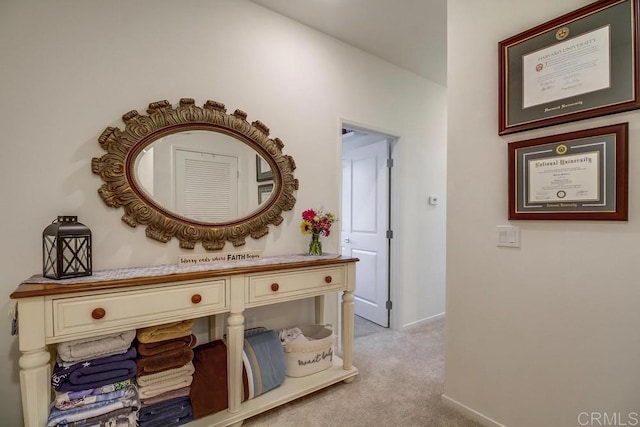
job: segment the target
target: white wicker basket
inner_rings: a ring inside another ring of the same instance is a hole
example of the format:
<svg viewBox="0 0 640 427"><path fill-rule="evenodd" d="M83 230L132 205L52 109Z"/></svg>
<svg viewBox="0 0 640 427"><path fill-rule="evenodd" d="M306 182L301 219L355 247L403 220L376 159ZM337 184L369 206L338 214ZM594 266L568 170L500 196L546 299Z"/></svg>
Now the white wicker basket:
<svg viewBox="0 0 640 427"><path fill-rule="evenodd" d="M290 377L300 377L316 373L329 368L332 364L333 354L333 333L331 325L302 325L298 327L309 341L288 343L283 346L286 359L286 375Z"/></svg>

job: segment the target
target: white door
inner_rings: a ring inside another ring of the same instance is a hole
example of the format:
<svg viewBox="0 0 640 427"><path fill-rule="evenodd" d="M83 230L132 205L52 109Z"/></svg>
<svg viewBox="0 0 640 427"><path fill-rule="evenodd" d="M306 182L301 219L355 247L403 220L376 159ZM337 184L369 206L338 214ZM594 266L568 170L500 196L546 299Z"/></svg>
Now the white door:
<svg viewBox="0 0 640 427"><path fill-rule="evenodd" d="M355 314L385 327L389 326L389 317L386 305L389 293L388 274L389 262L387 233L389 221L389 211L388 198L389 192L388 143L385 137L385 140L350 150L343 146L343 183L342 217L340 221L342 228L342 255L356 257L360 260L356 265Z"/></svg>

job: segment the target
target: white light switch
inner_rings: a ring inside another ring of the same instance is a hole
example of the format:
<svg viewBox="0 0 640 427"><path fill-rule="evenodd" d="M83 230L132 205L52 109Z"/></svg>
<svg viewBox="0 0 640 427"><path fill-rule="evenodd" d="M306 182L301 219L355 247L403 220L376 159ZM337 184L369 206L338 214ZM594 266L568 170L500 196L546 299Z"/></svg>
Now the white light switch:
<svg viewBox="0 0 640 427"><path fill-rule="evenodd" d="M498 237L498 241L497 246L506 247L520 247L520 228L516 226L502 225L497 226Z"/></svg>

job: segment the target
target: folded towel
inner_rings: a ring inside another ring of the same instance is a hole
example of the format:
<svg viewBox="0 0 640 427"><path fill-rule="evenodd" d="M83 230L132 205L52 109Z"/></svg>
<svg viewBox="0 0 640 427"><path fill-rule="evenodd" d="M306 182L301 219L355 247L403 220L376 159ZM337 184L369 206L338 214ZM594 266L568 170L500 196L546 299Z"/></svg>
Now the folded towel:
<svg viewBox="0 0 640 427"><path fill-rule="evenodd" d="M173 379L169 381L157 384L150 385L138 388L139 397L142 399L146 399L154 397L164 393L186 387L189 387L192 383L194 376L185 376L185 377Z"/></svg>
<svg viewBox="0 0 640 427"><path fill-rule="evenodd" d="M128 385L132 384L132 379L121 381L95 388L91 388L86 390L63 392L56 391L53 403L56 408L63 410L92 403L91 398L97 396L126 388Z"/></svg>
<svg viewBox="0 0 640 427"><path fill-rule="evenodd" d="M136 387L131 385L125 389L126 393L119 398L115 399L97 402L77 408L62 411L56 408L52 404L47 423L47 427L53 427L60 424L64 425L73 422L82 420L93 417L97 417L122 408L138 408L140 404Z"/></svg>
<svg viewBox="0 0 640 427"><path fill-rule="evenodd" d="M136 330L132 330L122 332L59 343L57 346L58 357L65 362L77 362L95 358L124 353L131 347L132 342L136 335Z"/></svg>
<svg viewBox="0 0 640 427"><path fill-rule="evenodd" d="M228 408L227 371L227 347L223 340L217 340L194 347L194 363L195 369L190 390L190 396L194 420ZM249 394L247 371L243 369L243 401L247 399Z"/></svg>
<svg viewBox="0 0 640 427"><path fill-rule="evenodd" d="M273 330L269 330L265 332L247 337L245 339L243 351L243 363L249 378L249 398L256 397L282 384L285 380L286 364L286 360L280 339L277 333Z"/></svg>
<svg viewBox="0 0 640 427"><path fill-rule="evenodd" d="M163 341L187 336L191 335L191 329L194 323L193 319L169 323L161 325L144 328L137 330L137 337L139 342L144 343L149 343Z"/></svg>
<svg viewBox="0 0 640 427"><path fill-rule="evenodd" d="M56 363L52 374L51 383L54 389L61 392L84 390L92 389L117 382L133 378L136 372L136 361L135 363L136 352L135 347L131 347L126 353L91 360L64 367Z"/></svg>
<svg viewBox="0 0 640 427"><path fill-rule="evenodd" d="M186 348L169 351L159 355L140 358L136 360L137 368L137 377L141 377L147 375L160 372L167 370L181 367L192 361L194 354L192 349L187 348Z"/></svg>
<svg viewBox="0 0 640 427"><path fill-rule="evenodd" d="M142 387L150 385L159 384L165 382L169 382L174 379L181 378L188 376L192 376L195 371L192 361L189 361L188 363L180 367L138 377L137 382L138 386Z"/></svg>
<svg viewBox="0 0 640 427"><path fill-rule="evenodd" d="M185 411L186 415L169 419L160 419L156 421L150 422L148 421L144 423L139 424L140 427L175 427L180 426L194 420L192 413L189 413L187 408Z"/></svg>
<svg viewBox="0 0 640 427"><path fill-rule="evenodd" d="M141 425L144 425L144 422L156 420L163 418L170 419L173 417L178 417L185 416L184 412L187 407L189 414L192 414L190 401L189 397L178 397L142 408L138 412L138 419Z"/></svg>
<svg viewBox="0 0 640 427"><path fill-rule="evenodd" d="M151 413L139 414L139 427L170 427L179 426L193 420L193 416L192 407L188 398L178 398L181 399L170 405L155 409L147 408Z"/></svg>
<svg viewBox="0 0 640 427"><path fill-rule="evenodd" d="M149 406L163 401L179 397L188 397L190 394L190 387L183 387L178 389L165 392L153 397L141 399L141 407Z"/></svg>
<svg viewBox="0 0 640 427"><path fill-rule="evenodd" d="M227 374L227 349L225 343L221 340L217 340L198 346L194 348L194 361L195 371L191 388L190 396L194 418L197 419L217 412L226 409L228 405Z"/></svg>
<svg viewBox="0 0 640 427"><path fill-rule="evenodd" d="M195 347L197 340L195 335L191 334L187 336L156 342L146 343L138 342L137 346L138 354L141 356L151 356L178 349L191 348Z"/></svg>

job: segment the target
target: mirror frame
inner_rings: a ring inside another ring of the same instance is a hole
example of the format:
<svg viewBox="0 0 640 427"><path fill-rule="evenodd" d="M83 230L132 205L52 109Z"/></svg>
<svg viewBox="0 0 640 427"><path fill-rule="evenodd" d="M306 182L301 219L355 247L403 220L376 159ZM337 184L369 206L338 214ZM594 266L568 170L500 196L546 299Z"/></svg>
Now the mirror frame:
<svg viewBox="0 0 640 427"><path fill-rule="evenodd" d="M260 121L246 122L246 112L237 109L233 114L228 114L224 104L209 100L201 107L196 106L193 98L181 98L176 109L166 100L150 103L145 116L133 110L121 116L126 128L107 127L98 139L100 146L108 153L92 159L92 172L100 176L104 182L98 192L107 206L115 208L122 207L125 212L121 219L129 226L146 225L146 236L166 244L173 236L179 240L181 248L193 249L199 241L206 250L221 250L228 240L236 247L244 245L247 234L256 240L269 233L268 224L278 225L283 221L282 212L292 209L296 200L293 194L298 188L298 180L293 177L295 163L292 156L282 154L283 142L278 138L269 138L269 128ZM146 146L165 136L186 130L204 130L226 134L250 146L267 161L273 171L274 191L270 198L257 210L241 218L222 223L209 223L194 221L167 210L151 199L136 181L133 170L136 157Z"/></svg>

